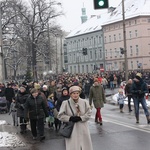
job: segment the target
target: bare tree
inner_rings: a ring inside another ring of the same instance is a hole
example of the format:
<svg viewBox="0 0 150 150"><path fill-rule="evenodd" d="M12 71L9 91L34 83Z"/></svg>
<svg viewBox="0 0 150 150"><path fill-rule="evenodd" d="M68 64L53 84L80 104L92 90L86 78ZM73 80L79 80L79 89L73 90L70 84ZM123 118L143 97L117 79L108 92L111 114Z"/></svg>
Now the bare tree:
<svg viewBox="0 0 150 150"><path fill-rule="evenodd" d="M15 39L17 40L18 38L21 39L26 48L26 52L25 55L29 54L29 59L33 61L26 61L29 62L27 63L32 62L26 66L28 66L32 65L34 80L37 80L37 69L36 71L37 64L37 60L38 56L43 55L44 55L44 50L48 38L43 38L44 36L47 37L47 34L44 34L48 31L47 28L47 24L50 24L50 30L54 32L58 30L59 27L56 25L54 25L56 17L63 15L62 11L57 11L57 9L56 9L60 3L50 0L30 0L30 2L27 7L21 0L4 0L3 3L3 8L6 8L7 8L5 12L5 9L3 9L3 16L4 20L3 27L3 33L8 35L12 34L12 38L14 34Z"/></svg>

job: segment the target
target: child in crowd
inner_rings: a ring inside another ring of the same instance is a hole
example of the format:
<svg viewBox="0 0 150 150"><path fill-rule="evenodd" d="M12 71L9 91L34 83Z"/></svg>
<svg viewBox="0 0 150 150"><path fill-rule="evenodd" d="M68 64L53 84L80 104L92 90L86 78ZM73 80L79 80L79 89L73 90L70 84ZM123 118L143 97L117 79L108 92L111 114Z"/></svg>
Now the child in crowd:
<svg viewBox="0 0 150 150"><path fill-rule="evenodd" d="M48 126L49 128L53 128L54 122L54 107L55 109L54 102L54 96L52 93L48 98L48 102L47 100L48 104L49 112L48 110L49 114L49 117L47 118Z"/></svg>
<svg viewBox="0 0 150 150"><path fill-rule="evenodd" d="M16 101L13 97L12 102L10 106L9 116L12 112L13 125L15 126L18 126L18 122L17 111L16 105Z"/></svg>
<svg viewBox="0 0 150 150"><path fill-rule="evenodd" d="M123 92L123 89L120 88L118 91L119 93L117 97L118 105L119 103L120 112L123 113L124 102L125 100L125 96Z"/></svg>

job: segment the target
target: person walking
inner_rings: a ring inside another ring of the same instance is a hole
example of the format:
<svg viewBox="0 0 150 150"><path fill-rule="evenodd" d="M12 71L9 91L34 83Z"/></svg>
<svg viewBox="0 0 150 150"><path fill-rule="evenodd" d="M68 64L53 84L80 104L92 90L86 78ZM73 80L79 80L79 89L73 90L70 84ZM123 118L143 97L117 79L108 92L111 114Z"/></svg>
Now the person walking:
<svg viewBox="0 0 150 150"><path fill-rule="evenodd" d="M24 117L24 106L27 99L29 95L26 91L26 88L22 86L21 88L20 86L18 93L16 97L16 103L17 113L17 117L19 117L20 127L20 133L22 134L26 132L27 121Z"/></svg>
<svg viewBox="0 0 150 150"><path fill-rule="evenodd" d="M132 79L129 79L126 85L125 86L125 95L127 96L128 100L128 107L130 113L132 111L131 106L131 100L132 96L131 89L132 83Z"/></svg>
<svg viewBox="0 0 150 150"><path fill-rule="evenodd" d="M31 91L31 95L27 98L25 105L25 118L28 118L28 114L29 116L30 121L32 136L33 134L33 140L36 140L37 138L37 128L40 136L40 141L44 140L45 139L44 132L44 118L49 116L46 105L42 97L42 96L39 95L39 91L37 89L33 88Z"/></svg>
<svg viewBox="0 0 150 150"><path fill-rule="evenodd" d="M12 100L15 96L14 90L13 89L11 83L8 83L6 88L5 91L5 95L7 102L8 111L9 111L11 102L12 102Z"/></svg>
<svg viewBox="0 0 150 150"><path fill-rule="evenodd" d="M119 105L120 111L120 113L123 113L124 102L125 100L125 96L123 92L123 89L121 88L117 91L119 92L117 96L117 100Z"/></svg>
<svg viewBox="0 0 150 150"><path fill-rule="evenodd" d="M100 125L102 125L102 121L101 108L104 107L104 103L106 102L105 93L103 88L100 83L99 83L97 78L95 78L94 81L94 83L92 87L90 88L89 101L90 106L92 107L92 102L93 102L95 109L96 107L95 122L100 123Z"/></svg>
<svg viewBox="0 0 150 150"><path fill-rule="evenodd" d="M146 84L143 80L142 78L142 74L141 73L137 73L134 79L133 80L132 86L131 89L132 97L133 95L134 107L135 111L136 123L139 123L139 103L141 103L142 107L144 110L145 116L146 114L147 123L150 124L150 120L149 113L146 102L145 97L145 93L148 93L148 89Z"/></svg>
<svg viewBox="0 0 150 150"><path fill-rule="evenodd" d="M62 106L61 104L60 110L58 114L58 119L59 119L63 122L67 122L71 121L75 123L74 126L71 137L69 138L65 138L66 148L66 150L93 150L91 138L89 130L87 121L90 119L91 113L91 109L89 103L88 105L88 101L79 97L81 90L82 89L78 86L73 86L69 88L70 99L68 100L63 101ZM70 108L70 107L73 109L74 117ZM70 102L70 106L69 105Z"/></svg>
<svg viewBox="0 0 150 150"><path fill-rule="evenodd" d="M18 126L18 119L17 114L16 101L14 97L12 100L12 102L10 106L9 115L12 114L13 124L14 126Z"/></svg>

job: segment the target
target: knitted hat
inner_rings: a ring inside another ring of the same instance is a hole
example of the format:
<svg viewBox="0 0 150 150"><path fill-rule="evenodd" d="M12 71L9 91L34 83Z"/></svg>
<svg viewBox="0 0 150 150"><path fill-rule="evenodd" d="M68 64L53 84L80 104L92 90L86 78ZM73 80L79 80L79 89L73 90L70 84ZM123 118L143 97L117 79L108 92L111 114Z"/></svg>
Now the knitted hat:
<svg viewBox="0 0 150 150"><path fill-rule="evenodd" d="M69 89L69 94L73 93L74 92L78 92L76 91L81 92L81 88L78 86L71 86Z"/></svg>
<svg viewBox="0 0 150 150"><path fill-rule="evenodd" d="M142 74L141 73L137 73L135 77L136 79L141 80L142 78Z"/></svg>
<svg viewBox="0 0 150 150"><path fill-rule="evenodd" d="M34 88L39 90L41 88L40 84L36 83L34 84Z"/></svg>

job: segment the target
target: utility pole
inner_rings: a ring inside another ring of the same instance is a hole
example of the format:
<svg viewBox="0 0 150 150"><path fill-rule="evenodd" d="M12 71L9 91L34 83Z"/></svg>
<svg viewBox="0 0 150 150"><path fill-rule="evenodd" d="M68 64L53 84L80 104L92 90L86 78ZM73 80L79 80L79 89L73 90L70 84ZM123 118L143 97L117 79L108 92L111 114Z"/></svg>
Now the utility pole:
<svg viewBox="0 0 150 150"><path fill-rule="evenodd" d="M51 46L50 36L49 23L47 29L48 27L48 40L49 52L50 56L49 54L50 59L49 64L51 66L48 67L51 71L52 69L52 59ZM49 67L50 67L51 68L49 68Z"/></svg>
<svg viewBox="0 0 150 150"><path fill-rule="evenodd" d="M60 60L61 64L61 73L63 73L63 63L64 65L63 60L63 53L62 40L63 35L61 33L60 37L60 41L61 39L60 44L61 48L60 46L60 51L61 57L60 55L61 62Z"/></svg>
<svg viewBox="0 0 150 150"><path fill-rule="evenodd" d="M2 16L1 12L2 14L1 7L1 1L0 3L0 71L1 69L0 74L0 82L2 83L4 79L4 74L3 76L4 71L3 62L3 57L2 44L2 21L1 20Z"/></svg>
<svg viewBox="0 0 150 150"><path fill-rule="evenodd" d="M127 50L126 37L126 33L125 20L125 11L124 0L122 0L122 9L123 23L123 36L124 50L124 58L125 72L125 77L126 83L128 80L128 68L127 55Z"/></svg>

